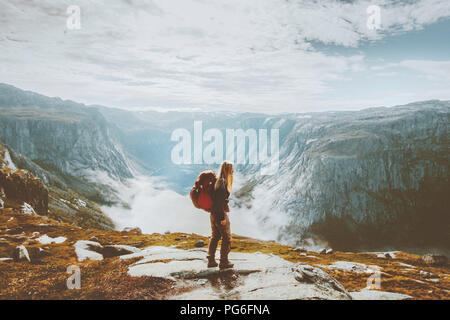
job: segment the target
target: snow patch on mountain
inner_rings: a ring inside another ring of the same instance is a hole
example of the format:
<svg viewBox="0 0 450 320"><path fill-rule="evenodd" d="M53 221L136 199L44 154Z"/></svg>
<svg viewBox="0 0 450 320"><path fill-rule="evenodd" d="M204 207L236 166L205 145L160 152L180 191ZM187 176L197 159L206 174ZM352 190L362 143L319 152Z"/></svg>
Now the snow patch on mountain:
<svg viewBox="0 0 450 320"><path fill-rule="evenodd" d="M53 238L45 234L36 239L36 241L40 242L42 244L48 244L55 243L57 244L65 242L67 239L66 237L62 236L57 237Z"/></svg>

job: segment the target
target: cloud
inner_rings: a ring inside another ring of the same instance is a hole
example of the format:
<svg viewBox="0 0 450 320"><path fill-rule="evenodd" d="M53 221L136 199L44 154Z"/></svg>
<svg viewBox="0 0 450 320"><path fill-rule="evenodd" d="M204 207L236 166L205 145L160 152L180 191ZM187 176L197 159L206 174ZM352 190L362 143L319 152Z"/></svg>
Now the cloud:
<svg viewBox="0 0 450 320"><path fill-rule="evenodd" d="M398 63L398 66L418 71L427 75L434 76L439 78L443 78L450 79L450 60L446 61L442 61L420 60L405 60Z"/></svg>
<svg viewBox="0 0 450 320"><path fill-rule="evenodd" d="M327 106L321 100L335 89L333 85L367 69L362 52L349 55L326 54L315 49L310 41L356 47L363 42L380 39L390 34L420 28L450 15L449 1L429 0L407 2L376 1L381 7L382 30L367 30L367 8L373 1L353 1L217 0L96 1L80 0L75 3L81 7L81 30L66 30L66 9L73 1L42 0L38 2L23 1L0 2L0 81L6 82L45 94L93 104L103 104L117 107L198 108L209 110L261 111L268 112L315 110Z"/></svg>
<svg viewBox="0 0 450 320"><path fill-rule="evenodd" d="M375 74L378 76L381 77L393 77L398 75L400 73L396 72L380 72Z"/></svg>
<svg viewBox="0 0 450 320"><path fill-rule="evenodd" d="M326 44L333 44L352 47L357 47L362 41L373 40L378 40L388 35L396 34L417 29L421 29L425 26L446 18L450 17L450 3L446 0L433 0L399 1L383 0L335 1L331 0L319 1L304 1L289 1L284 16L289 17L286 23L293 26L299 33L298 38L303 39L319 41ZM367 27L368 18L373 13L368 13L366 9L376 4L380 9L380 29L372 30Z"/></svg>
<svg viewBox="0 0 450 320"><path fill-rule="evenodd" d="M418 73L428 77L426 79L435 80L450 80L450 60L439 61L429 60L403 60L397 63L389 63L384 65L376 66L371 67L371 70L376 71L394 69L398 70L402 68L418 72ZM400 72L390 71L385 72L379 72L375 74L382 76L391 76L398 75Z"/></svg>
<svg viewBox="0 0 450 320"><path fill-rule="evenodd" d="M103 211L111 217L119 230L129 226L140 227L144 233L163 233L168 230L172 232L178 232L195 233L207 236L211 234L209 214L194 207L188 195L181 195L167 188L156 178L142 176L129 180L127 186L114 184L115 188L120 188L122 199L130 205L131 209L119 207L102 207ZM286 220L283 213L276 214L267 210L268 204L260 200L257 208L249 209L238 209L232 208L230 215L231 228L233 233L245 236L266 240L275 240L279 229ZM262 222L262 214L266 216Z"/></svg>

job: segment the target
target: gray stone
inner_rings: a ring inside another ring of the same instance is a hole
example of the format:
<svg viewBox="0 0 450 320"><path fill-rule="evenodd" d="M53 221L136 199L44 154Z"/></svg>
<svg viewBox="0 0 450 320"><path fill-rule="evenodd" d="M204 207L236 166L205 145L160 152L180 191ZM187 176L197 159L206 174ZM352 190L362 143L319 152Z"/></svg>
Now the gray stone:
<svg viewBox="0 0 450 320"><path fill-rule="evenodd" d="M431 273L433 272L429 272L422 270L420 270L419 273L420 276L426 279L436 279L440 277L439 275L435 274Z"/></svg>
<svg viewBox="0 0 450 320"><path fill-rule="evenodd" d="M114 257L135 253L140 252L141 250L137 248L131 246L125 245L105 245L101 251L105 259L106 258Z"/></svg>
<svg viewBox="0 0 450 320"><path fill-rule="evenodd" d="M350 292L350 294L354 300L402 300L411 299L412 297L408 295L396 293L381 291L377 290L373 290L365 288L359 291L356 291Z"/></svg>
<svg viewBox="0 0 450 320"><path fill-rule="evenodd" d="M142 230L140 228L136 227L127 227L123 229L122 232L126 232L131 233L136 235L140 235L142 234Z"/></svg>
<svg viewBox="0 0 450 320"><path fill-rule="evenodd" d="M184 281L185 285L192 283L193 290L173 297L173 299L188 299L192 300L203 299L254 299L258 300L265 299L351 299L351 297L339 283L325 272L315 267L304 265L296 265L277 256L258 253L248 253L230 252L229 259L235 266L231 269L223 270L207 268L206 251L197 249L183 250L167 247L151 246L138 253L120 257L123 259L142 258L129 267L128 274L133 277L146 276L159 277L179 281ZM208 280L200 282L202 286L198 287L201 279Z"/></svg>
<svg viewBox="0 0 450 320"><path fill-rule="evenodd" d="M304 264L297 264L291 269L295 274L295 279L300 282L312 283L318 286L325 287L336 290L348 295L346 289L336 280L329 275L324 271L319 268L310 265Z"/></svg>
<svg viewBox="0 0 450 320"><path fill-rule="evenodd" d="M446 256L445 255L431 254L427 254L421 257L422 260L425 264L433 266L444 266L447 264L448 260Z"/></svg>
<svg viewBox="0 0 450 320"><path fill-rule="evenodd" d="M103 260L103 256L100 252L103 250L103 246L100 243L92 241L84 240L79 240L74 244L75 252L77 256L78 261L82 262L83 261L88 259L93 260Z"/></svg>

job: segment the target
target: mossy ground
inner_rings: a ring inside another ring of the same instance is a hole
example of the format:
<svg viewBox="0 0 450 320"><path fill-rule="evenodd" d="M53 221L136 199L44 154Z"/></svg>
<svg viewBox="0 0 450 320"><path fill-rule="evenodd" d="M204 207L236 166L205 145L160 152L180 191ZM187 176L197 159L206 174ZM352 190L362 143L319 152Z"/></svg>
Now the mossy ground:
<svg viewBox="0 0 450 320"><path fill-rule="evenodd" d="M127 267L133 263L133 259L123 260L116 258L108 258L101 261L90 261L78 262L73 245L77 240L87 240L95 236L101 244L125 244L142 248L153 245L172 246L182 249L191 249L198 240L204 240L207 247L209 239L201 235L181 233L157 234L138 234L108 230L84 229L43 216L23 214L14 209L1 209L0 214L0 257L11 257L14 249L17 245L24 244L27 248L42 247L50 254L33 263L23 262L0 262L0 299L164 299L174 294L183 292L191 289L185 282L149 277L134 278L127 275ZM397 253L393 259L380 258L371 253L336 252L326 255L313 252L299 252L293 247L273 242L264 241L233 235L232 251L243 252L259 252L277 255L291 262L300 262L318 266L331 264L336 261L351 261L381 267L381 290L406 294L416 299L450 299L450 271L448 265L443 267L432 267L421 263L420 256L402 252ZM366 281L370 274L323 268L328 273L339 281L348 290L359 290L366 287ZM71 265L78 265L81 270L82 284L80 290L67 290L66 282L69 276L66 268ZM64 236L68 239L60 244L42 244L30 238L34 232L52 237ZM422 270L439 276L438 282L426 278L419 272ZM413 268L402 264L414 266Z"/></svg>

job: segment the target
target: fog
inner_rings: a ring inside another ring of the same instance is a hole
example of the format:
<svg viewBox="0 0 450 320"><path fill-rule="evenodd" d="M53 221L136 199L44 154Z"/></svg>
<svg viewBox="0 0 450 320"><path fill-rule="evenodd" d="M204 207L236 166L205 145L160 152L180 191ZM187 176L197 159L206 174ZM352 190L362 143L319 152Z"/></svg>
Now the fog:
<svg viewBox="0 0 450 320"><path fill-rule="evenodd" d="M102 207L103 211L112 218L119 230L125 227L140 227L144 233L162 233L166 231L175 232L194 233L207 236L211 234L209 218L209 213L194 207L189 195L182 195L170 189L156 177L140 176L128 181L127 186L114 186L119 190L121 199L130 205L130 209L119 206L111 207ZM252 201L250 209L245 205L240 208L233 205L233 194L230 198L231 211L229 215L232 233L244 236L266 240L276 240L279 229L285 221L282 214L278 212L270 212L268 204L257 200ZM235 184L234 189L239 188L239 183Z"/></svg>

